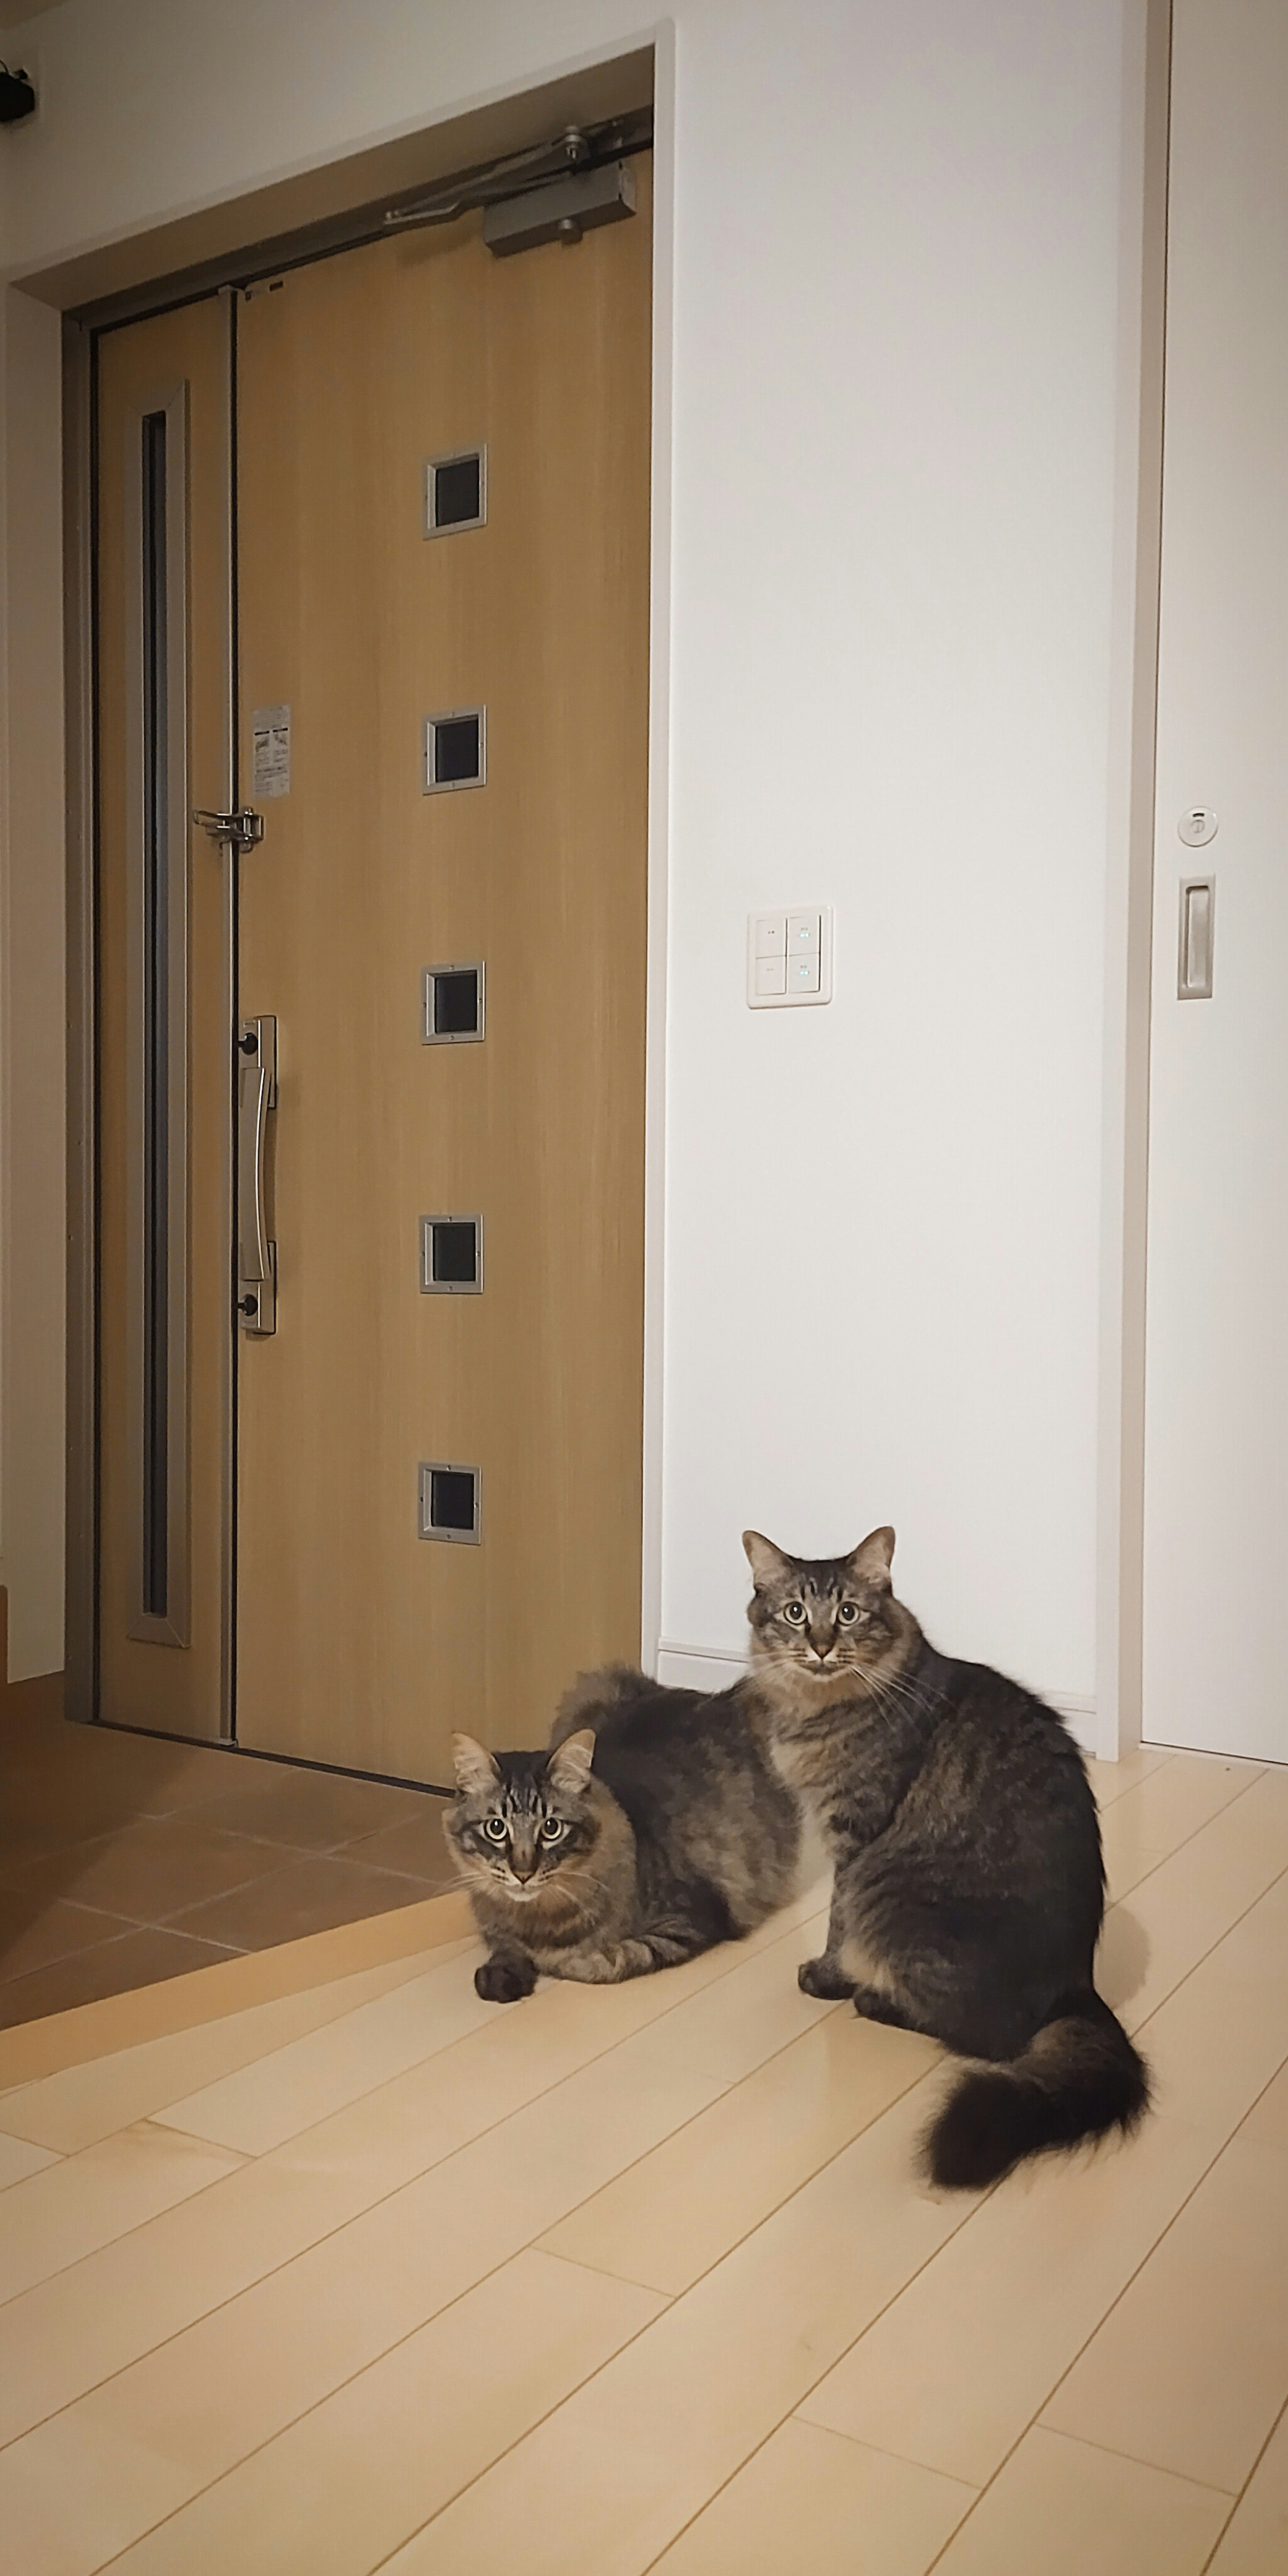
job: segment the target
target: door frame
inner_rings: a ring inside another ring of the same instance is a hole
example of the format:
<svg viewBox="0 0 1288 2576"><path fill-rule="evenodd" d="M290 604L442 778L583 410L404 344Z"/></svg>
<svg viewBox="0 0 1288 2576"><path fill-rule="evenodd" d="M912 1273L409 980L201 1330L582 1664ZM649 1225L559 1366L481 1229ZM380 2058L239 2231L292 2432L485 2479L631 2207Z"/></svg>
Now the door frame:
<svg viewBox="0 0 1288 2576"><path fill-rule="evenodd" d="M97 1418L96 796L95 770L96 476L93 361L98 332L297 259L326 255L372 237L372 209L549 138L569 123L599 123L651 104L653 166L640 1662L655 1670L661 1627L672 382L673 376L674 28L554 69L548 83L498 91L460 115L126 245L131 274L116 285L118 253L94 254L76 265L63 318L64 674L67 844L67 1431L66 1482L65 1714L77 1723L106 1723L97 1716L98 1419Z"/></svg>
<svg viewBox="0 0 1288 2576"><path fill-rule="evenodd" d="M1129 0L1124 13L1124 107L1121 163L1118 371L1112 582L1108 831L1106 844L1097 1474L1095 1750L1102 1759L1119 1760L1142 1740L1145 1319L1151 988L1159 632L1172 0Z"/></svg>

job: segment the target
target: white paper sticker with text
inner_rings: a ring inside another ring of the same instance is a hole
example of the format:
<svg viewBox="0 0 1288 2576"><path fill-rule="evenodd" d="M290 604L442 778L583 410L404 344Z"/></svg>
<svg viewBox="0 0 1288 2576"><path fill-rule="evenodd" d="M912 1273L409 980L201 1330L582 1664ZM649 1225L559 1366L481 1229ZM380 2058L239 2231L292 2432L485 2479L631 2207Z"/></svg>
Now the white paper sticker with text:
<svg viewBox="0 0 1288 2576"><path fill-rule="evenodd" d="M289 705L255 709L252 714L253 766L252 796L256 802L290 794L290 753L291 712Z"/></svg>

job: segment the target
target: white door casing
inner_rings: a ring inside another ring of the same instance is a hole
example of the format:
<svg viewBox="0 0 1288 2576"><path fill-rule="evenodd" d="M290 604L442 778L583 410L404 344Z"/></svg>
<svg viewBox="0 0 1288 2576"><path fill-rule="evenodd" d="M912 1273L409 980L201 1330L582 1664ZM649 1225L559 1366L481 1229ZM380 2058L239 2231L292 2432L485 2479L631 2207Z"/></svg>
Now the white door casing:
<svg viewBox="0 0 1288 2576"><path fill-rule="evenodd" d="M1146 1367L1143 1734L1149 1741L1288 1762L1288 670L1288 13L1277 0L1176 0L1173 46L1152 1003ZM1211 998L1178 998L1181 881L1210 875L1215 883ZM1178 827L1191 808L1205 808L1215 833L1187 845Z"/></svg>

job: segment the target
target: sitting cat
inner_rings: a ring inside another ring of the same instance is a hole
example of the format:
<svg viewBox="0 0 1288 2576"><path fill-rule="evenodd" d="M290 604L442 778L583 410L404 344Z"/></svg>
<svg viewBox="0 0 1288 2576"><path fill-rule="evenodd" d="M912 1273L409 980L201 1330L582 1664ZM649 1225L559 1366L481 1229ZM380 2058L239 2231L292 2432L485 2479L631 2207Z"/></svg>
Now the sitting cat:
<svg viewBox="0 0 1288 2576"><path fill-rule="evenodd" d="M455 1737L456 1797L444 1813L444 1831L490 1955L475 1973L476 1990L486 1999L508 2002L532 1992L538 1973L593 1982L613 1982L677 1963L755 1928L793 1894L800 1847L799 1812L738 1689L713 1696L663 1686L624 1666L581 1677L562 1703L546 1752L488 1752L467 1735Z"/></svg>
<svg viewBox="0 0 1288 2576"><path fill-rule="evenodd" d="M932 2124L923 2146L930 2177L941 2186L984 2187L1030 2155L1137 2125L1149 2104L1147 2068L1093 1983L1093 1961L1103 1915L1104 1879L1096 1806L1080 1753L1055 1712L991 1668L939 1656L890 1587L894 1531L882 1527L840 1560L797 1561L754 1531L743 1536L753 1575L751 1688L764 1704L781 1769L814 1816L835 1863L834 1889L824 1955L799 1969L803 1990L818 1997L849 1997L866 2018L928 2034L959 2054L997 2062L964 2075Z"/></svg>

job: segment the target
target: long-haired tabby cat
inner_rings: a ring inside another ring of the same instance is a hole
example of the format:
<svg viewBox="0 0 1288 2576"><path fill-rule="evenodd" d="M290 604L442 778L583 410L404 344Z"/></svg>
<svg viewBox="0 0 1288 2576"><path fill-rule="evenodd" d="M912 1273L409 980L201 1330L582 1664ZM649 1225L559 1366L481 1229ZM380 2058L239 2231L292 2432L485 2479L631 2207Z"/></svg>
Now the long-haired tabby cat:
<svg viewBox="0 0 1288 2576"><path fill-rule="evenodd" d="M751 1686L767 1711L779 1765L817 1821L836 1867L825 1953L799 1969L801 1987L817 1997L850 1997L865 2017L928 2034L962 2055L996 2062L965 2074L932 2124L923 2148L931 2178L942 2186L983 2187L1034 2153L1136 2126L1149 2104L1148 2075L1140 2056L1093 1984L1093 1959L1103 1916L1104 1880L1096 1806L1079 1751L1056 1713L997 1671L938 1655L890 1586L894 1530L882 1527L839 1560L796 1560L754 1531L743 1536L753 1576Z"/></svg>
<svg viewBox="0 0 1288 2576"><path fill-rule="evenodd" d="M538 1974L609 1983L675 1964L754 1929L793 1894L801 1842L798 1804L779 1776L754 1714L737 1688L715 1696L658 1685L639 1671L615 1665L580 1678L562 1703L547 1751L490 1753L467 1735L454 1738L457 1794L443 1815L444 1831L490 1953L474 1980L484 1999L509 2002L531 1992Z"/></svg>

